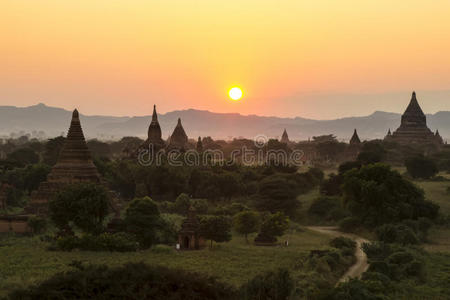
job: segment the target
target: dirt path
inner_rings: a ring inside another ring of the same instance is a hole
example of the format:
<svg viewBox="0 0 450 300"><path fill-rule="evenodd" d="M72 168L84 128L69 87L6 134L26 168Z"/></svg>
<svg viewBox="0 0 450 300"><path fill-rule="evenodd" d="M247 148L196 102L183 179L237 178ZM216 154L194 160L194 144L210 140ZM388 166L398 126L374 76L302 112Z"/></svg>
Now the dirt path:
<svg viewBox="0 0 450 300"><path fill-rule="evenodd" d="M351 266L343 276L339 279L338 283L344 282L353 277L360 277L369 267L366 254L362 251L361 246L364 243L370 242L369 241L356 235L347 233L340 232L337 227L313 226L306 227L310 230L318 232L335 236L342 236L353 239L357 243L355 257L356 255L356 260L355 264Z"/></svg>

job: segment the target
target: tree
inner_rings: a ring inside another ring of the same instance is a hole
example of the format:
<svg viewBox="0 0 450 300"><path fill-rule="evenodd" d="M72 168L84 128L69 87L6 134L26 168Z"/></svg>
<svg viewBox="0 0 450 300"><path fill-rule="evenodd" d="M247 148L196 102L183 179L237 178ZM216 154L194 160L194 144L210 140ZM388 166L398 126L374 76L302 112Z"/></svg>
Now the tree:
<svg viewBox="0 0 450 300"><path fill-rule="evenodd" d="M409 174L414 178L419 178L428 179L434 176L438 173L438 169L436 163L432 160L421 155L418 155L407 159L406 158L405 165Z"/></svg>
<svg viewBox="0 0 450 300"><path fill-rule="evenodd" d="M128 231L137 235L140 244L144 247L150 247L157 239L157 232L163 223L156 203L150 197L145 197L141 198L135 198L128 207L125 213L125 223Z"/></svg>
<svg viewBox="0 0 450 300"><path fill-rule="evenodd" d="M39 155L33 150L29 148L21 148L17 150L16 150L8 155L8 159L19 162L20 164L25 165L34 164L39 162Z"/></svg>
<svg viewBox="0 0 450 300"><path fill-rule="evenodd" d="M357 161L364 165L368 164L372 164L380 162L385 158L386 152L386 151L380 141L370 141L364 143L362 149L357 158Z"/></svg>
<svg viewBox="0 0 450 300"><path fill-rule="evenodd" d="M437 217L439 207L433 203L424 199L424 191L417 187L412 183L404 178L396 171L391 170L389 166L381 164L365 165L359 170L353 169L345 174L343 186L343 198L345 207L351 212L352 216L361 220L366 227L373 228L388 223L393 223L408 219L416 220L421 217L425 217L432 219Z"/></svg>
<svg viewBox="0 0 450 300"><path fill-rule="evenodd" d="M291 181L284 177L275 175L262 180L259 189L259 193L256 199L255 205L259 211L269 211L273 213L280 211L291 215L295 213L295 211L300 205L296 198L296 188L295 183Z"/></svg>
<svg viewBox="0 0 450 300"><path fill-rule="evenodd" d="M48 164L48 165L52 166L56 163L59 156L59 154L65 142L66 138L65 138L61 136L51 139L49 139L45 145L44 158L44 163Z"/></svg>
<svg viewBox="0 0 450 300"><path fill-rule="evenodd" d="M200 230L201 234L205 239L210 240L210 247L211 249L214 241L218 243L230 241L232 236L231 233L231 222L229 218L224 216L203 216L200 220Z"/></svg>
<svg viewBox="0 0 450 300"><path fill-rule="evenodd" d="M248 243L248 237L247 239L248 234L253 233L258 231L261 222L259 214L257 213L258 212L246 210L248 211L243 211L235 215L233 221L235 230L239 233L245 235L246 242Z"/></svg>
<svg viewBox="0 0 450 300"><path fill-rule="evenodd" d="M86 233L97 234L101 232L103 228L103 222L108 212L109 197L105 188L101 185L90 183L80 183L78 184L70 185L58 192L54 198L50 200L49 207L50 217L57 227L62 231L72 229L69 224L73 223L78 228Z"/></svg>
<svg viewBox="0 0 450 300"><path fill-rule="evenodd" d="M266 217L261 226L260 232L255 239L256 242L269 242L271 243L276 242L278 236L282 236L289 227L289 218L281 212L277 212L279 213L272 214Z"/></svg>
<svg viewBox="0 0 450 300"><path fill-rule="evenodd" d="M177 213L181 215L186 215L190 206L191 206L191 198L185 193L181 193L177 198L174 204L174 211Z"/></svg>

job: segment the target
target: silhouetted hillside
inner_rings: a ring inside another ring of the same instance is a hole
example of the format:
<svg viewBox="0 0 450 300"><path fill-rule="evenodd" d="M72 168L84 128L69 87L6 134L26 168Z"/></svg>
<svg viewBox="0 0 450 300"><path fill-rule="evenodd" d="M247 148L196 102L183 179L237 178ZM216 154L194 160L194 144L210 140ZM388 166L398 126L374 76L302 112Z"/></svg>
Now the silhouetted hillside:
<svg viewBox="0 0 450 300"><path fill-rule="evenodd" d="M226 139L233 137L246 137L251 138L259 134L264 134L270 137L280 137L284 128L286 128L290 138L297 140L323 134L334 134L340 139L349 139L354 128L358 129L359 136L363 139L383 138L389 128L394 131L400 124L400 114L377 111L368 116L358 117L350 117L333 120L312 120L299 117L293 118L265 117L253 115L246 116L235 113L215 113L201 110L189 109L190 110L174 111L158 115L164 139L174 130L178 116L182 119L183 125L189 137L208 136ZM0 134L6 135L10 133L23 131L29 133L42 130L49 136L59 135L67 130L69 125L71 112L60 108L50 107L43 104L21 108L10 106L0 106ZM85 135L90 138L115 139L125 136L145 136L152 115L137 117L88 116L80 114ZM450 137L450 111L442 111L432 115L427 115L429 127L433 130L438 129L444 138Z"/></svg>

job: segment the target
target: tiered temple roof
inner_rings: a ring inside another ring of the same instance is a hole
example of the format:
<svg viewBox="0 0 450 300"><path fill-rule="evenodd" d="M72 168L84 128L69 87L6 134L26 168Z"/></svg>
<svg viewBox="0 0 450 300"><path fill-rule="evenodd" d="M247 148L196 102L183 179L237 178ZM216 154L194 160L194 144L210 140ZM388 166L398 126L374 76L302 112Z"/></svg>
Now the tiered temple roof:
<svg viewBox="0 0 450 300"><path fill-rule="evenodd" d="M176 126L171 136L170 137L168 144L168 148L169 150L176 149L181 150L183 151L187 149L188 139L188 138L182 125L181 120L182 119L178 118L178 121Z"/></svg>
<svg viewBox="0 0 450 300"><path fill-rule="evenodd" d="M101 179L96 167L92 160L90 152L87 146L81 126L78 111L74 109L70 126L65 142L55 165L48 176L46 181L41 183L38 190L33 192L31 196L31 201L26 211L33 213L45 213L47 209L48 200L60 189L68 185L81 182L102 183Z"/></svg>
<svg viewBox="0 0 450 300"><path fill-rule="evenodd" d="M280 142L288 144L290 142L289 139L286 129L284 129Z"/></svg>
<svg viewBox="0 0 450 300"><path fill-rule="evenodd" d="M407 108L401 118L401 124L399 128L391 135L387 135L385 139L387 140L405 144L412 143L426 143L442 144L442 140L439 139L427 126L426 117L421 108L417 100L415 91L413 93L410 102Z"/></svg>
<svg viewBox="0 0 450 300"><path fill-rule="evenodd" d="M357 131L355 128L354 131L353 135L350 140L350 145L360 144L361 142L361 141L357 133Z"/></svg>
<svg viewBox="0 0 450 300"><path fill-rule="evenodd" d="M156 148L160 148L164 147L165 143L162 139L162 133L161 128L158 121L158 118L156 110L156 105L154 105L152 120L149 126L148 131L148 138L146 142L147 145L151 144Z"/></svg>

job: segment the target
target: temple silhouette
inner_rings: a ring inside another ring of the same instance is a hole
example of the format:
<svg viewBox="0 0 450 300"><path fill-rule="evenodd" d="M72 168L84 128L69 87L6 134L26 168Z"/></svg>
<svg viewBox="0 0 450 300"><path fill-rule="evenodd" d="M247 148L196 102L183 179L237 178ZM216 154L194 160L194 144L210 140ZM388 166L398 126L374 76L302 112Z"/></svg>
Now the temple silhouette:
<svg viewBox="0 0 450 300"><path fill-rule="evenodd" d="M396 142L400 144L435 144L439 145L443 144L443 140L438 131L434 134L427 126L426 116L422 110L417 100L415 91L413 93L410 102L401 118L401 124L399 128L391 134L390 128L385 138L385 141L389 141Z"/></svg>

